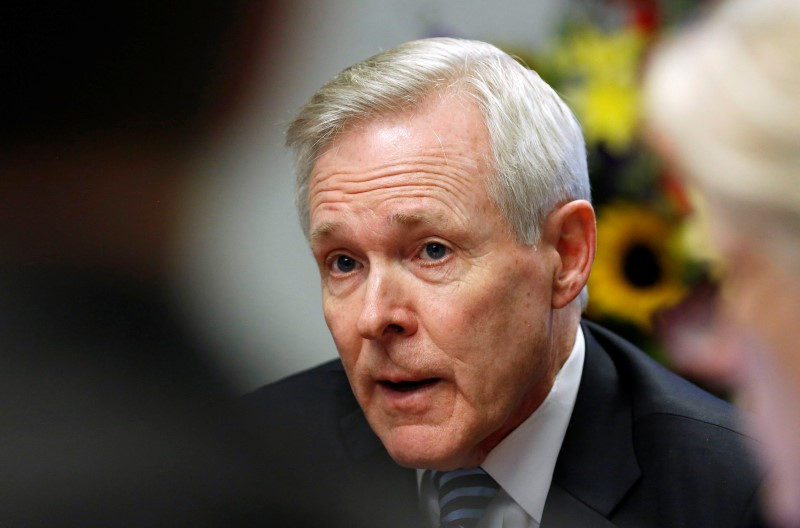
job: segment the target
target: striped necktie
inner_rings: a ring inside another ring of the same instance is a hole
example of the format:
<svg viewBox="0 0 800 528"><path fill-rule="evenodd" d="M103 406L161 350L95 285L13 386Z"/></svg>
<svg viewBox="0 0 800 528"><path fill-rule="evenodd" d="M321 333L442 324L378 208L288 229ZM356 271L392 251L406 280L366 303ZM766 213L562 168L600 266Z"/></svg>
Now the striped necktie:
<svg viewBox="0 0 800 528"><path fill-rule="evenodd" d="M435 470L431 472L432 481L439 493L440 519L440 528L473 528L483 515L488 504L499 491L499 486L486 472L479 468L471 468L444 472Z"/></svg>

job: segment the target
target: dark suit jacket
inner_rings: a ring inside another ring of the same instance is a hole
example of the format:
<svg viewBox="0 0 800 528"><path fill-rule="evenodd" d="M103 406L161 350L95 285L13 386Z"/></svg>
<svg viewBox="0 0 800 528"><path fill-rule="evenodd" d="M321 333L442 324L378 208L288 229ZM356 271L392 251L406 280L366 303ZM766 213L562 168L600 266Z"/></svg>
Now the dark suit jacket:
<svg viewBox="0 0 800 528"><path fill-rule="evenodd" d="M632 345L598 326L584 321L586 353L583 375L574 411L557 462L542 521L542 528L571 527L661 527L724 528L760 526L756 512L758 481L732 407L664 369ZM352 394L340 362L334 361L258 390L244 398L245 408L255 414L274 462L273 475L286 483L276 497L291 511L304 513L308 526L387 527L424 527L419 516L415 471L396 466L369 427Z"/></svg>

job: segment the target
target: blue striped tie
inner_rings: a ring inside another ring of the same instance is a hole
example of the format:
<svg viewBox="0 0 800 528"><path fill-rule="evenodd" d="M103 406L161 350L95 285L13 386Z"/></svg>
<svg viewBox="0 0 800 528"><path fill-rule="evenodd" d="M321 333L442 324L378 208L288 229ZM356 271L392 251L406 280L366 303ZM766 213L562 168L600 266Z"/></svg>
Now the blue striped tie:
<svg viewBox="0 0 800 528"><path fill-rule="evenodd" d="M473 528L483 515L488 504L499 491L499 486L486 472L479 468L471 468L444 472L435 470L431 472L432 480L439 494L440 516L440 528Z"/></svg>

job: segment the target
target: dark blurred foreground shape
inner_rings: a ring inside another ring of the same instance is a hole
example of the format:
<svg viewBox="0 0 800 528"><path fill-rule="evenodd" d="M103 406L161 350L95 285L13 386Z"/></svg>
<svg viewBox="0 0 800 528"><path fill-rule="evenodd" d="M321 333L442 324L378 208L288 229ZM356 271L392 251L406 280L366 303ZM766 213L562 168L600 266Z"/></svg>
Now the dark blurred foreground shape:
<svg viewBox="0 0 800 528"><path fill-rule="evenodd" d="M213 143L246 105L253 74L274 62L287 9L274 2L238 0L205 0L201 2L15 2L1 8L0 30L3 83L0 118L0 469L0 526L236 526L269 523L269 475L259 470L259 452L246 433L247 425L226 409L231 393L201 344L194 341L174 302L170 270L173 230L194 153Z"/></svg>

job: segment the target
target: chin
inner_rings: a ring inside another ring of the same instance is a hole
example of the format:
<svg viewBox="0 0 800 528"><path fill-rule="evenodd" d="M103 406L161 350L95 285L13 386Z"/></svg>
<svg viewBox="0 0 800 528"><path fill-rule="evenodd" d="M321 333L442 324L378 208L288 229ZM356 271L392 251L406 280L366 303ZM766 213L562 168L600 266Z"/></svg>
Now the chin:
<svg viewBox="0 0 800 528"><path fill-rule="evenodd" d="M397 464L407 468L450 470L462 467L469 467L478 465L478 455L471 450L451 441L440 433L432 432L430 427L422 426L403 426L379 435L390 456Z"/></svg>

